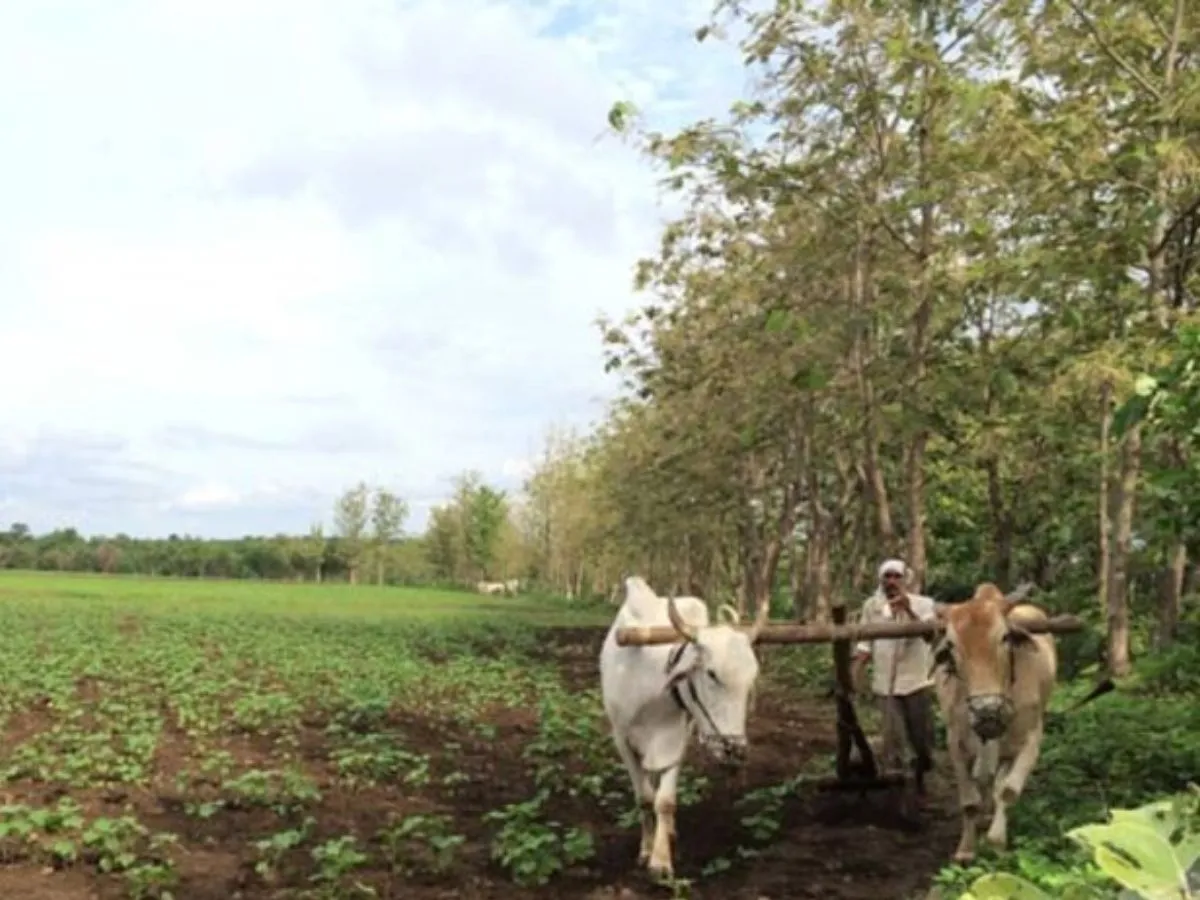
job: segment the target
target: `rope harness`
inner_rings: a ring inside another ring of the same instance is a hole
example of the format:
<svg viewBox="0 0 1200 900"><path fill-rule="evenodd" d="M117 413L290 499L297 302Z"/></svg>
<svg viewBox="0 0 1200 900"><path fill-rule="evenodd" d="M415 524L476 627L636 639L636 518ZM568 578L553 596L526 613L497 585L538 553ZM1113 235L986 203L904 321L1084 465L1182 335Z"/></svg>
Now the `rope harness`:
<svg viewBox="0 0 1200 900"><path fill-rule="evenodd" d="M697 718L696 709L712 729L713 734L722 740L728 742L729 738L721 733L711 715L699 697L692 679L695 673L690 673L681 682L687 689L687 696L694 708L689 706L680 688L680 682L673 684L670 690L671 697L679 708L693 721ZM674 668L682 657L687 648L687 643L682 643L673 648L668 658L665 670L669 672Z"/></svg>

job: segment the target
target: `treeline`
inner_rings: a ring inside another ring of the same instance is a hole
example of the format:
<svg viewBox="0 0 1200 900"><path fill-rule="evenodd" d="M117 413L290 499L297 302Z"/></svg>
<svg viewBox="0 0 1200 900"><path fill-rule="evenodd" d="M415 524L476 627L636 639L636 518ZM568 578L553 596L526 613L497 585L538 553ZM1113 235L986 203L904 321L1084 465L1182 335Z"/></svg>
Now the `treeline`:
<svg viewBox="0 0 1200 900"><path fill-rule="evenodd" d="M317 524L303 535L247 536L235 539L213 539L173 534L159 540L122 535L85 537L72 527L35 535L24 523L14 523L0 533L0 568L12 569L248 579L369 582L379 584L426 584L471 586L478 580L529 578L531 572L505 493L483 483L478 473L468 471L456 479L452 498L433 509L426 534L413 536L403 533L409 510L406 500L385 489L360 483L339 496L332 511L332 529Z"/></svg>
<svg viewBox="0 0 1200 900"><path fill-rule="evenodd" d="M958 2L741 5L721 1L699 39L740 31L738 49L755 89L724 116L668 133L654 133L628 103L613 107L609 123L644 150L688 211L665 228L658 253L636 266L644 305L624 321L601 323L611 369L623 378L623 397L596 433L555 439L528 489L526 539L544 577L563 588L607 591L623 571L640 570L658 587L747 603L785 596L802 618L823 618L835 597L859 598L873 588L875 566L885 556L902 555L930 592L987 578L1009 587L1031 578L1049 601L1107 623L1109 662L1120 673L1141 641L1170 642L1186 614L1200 545L1198 266L1200 252L1200 9L1165 2L1032 4Z"/></svg>

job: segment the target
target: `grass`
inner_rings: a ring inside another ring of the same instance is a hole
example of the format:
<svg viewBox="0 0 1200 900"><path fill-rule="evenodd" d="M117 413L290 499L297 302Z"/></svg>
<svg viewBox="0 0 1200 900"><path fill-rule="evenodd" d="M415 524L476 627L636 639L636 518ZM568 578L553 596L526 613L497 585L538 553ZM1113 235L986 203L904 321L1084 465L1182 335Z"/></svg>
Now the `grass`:
<svg viewBox="0 0 1200 900"><path fill-rule="evenodd" d="M347 620L369 618L397 621L502 618L514 618L529 626L608 625L612 610L534 599L489 596L453 591L361 585L162 578L146 576L107 576L84 573L53 573L0 571L0 602L18 604L21 609L69 610L72 601L85 601L87 611L116 610L141 616L246 614Z"/></svg>

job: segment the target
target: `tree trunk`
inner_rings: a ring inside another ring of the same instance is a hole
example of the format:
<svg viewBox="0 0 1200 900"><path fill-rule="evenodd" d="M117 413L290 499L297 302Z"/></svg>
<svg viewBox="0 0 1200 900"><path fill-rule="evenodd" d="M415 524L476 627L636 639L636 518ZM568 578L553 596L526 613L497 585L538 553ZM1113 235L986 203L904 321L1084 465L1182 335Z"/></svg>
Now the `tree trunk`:
<svg viewBox="0 0 1200 900"><path fill-rule="evenodd" d="M1172 545L1168 557L1168 566L1162 582L1158 625L1155 642L1159 649L1169 646L1176 638L1180 619L1187 561L1187 546L1182 540L1177 539Z"/></svg>
<svg viewBox="0 0 1200 900"><path fill-rule="evenodd" d="M823 623L829 621L831 613L831 599L830 540L828 524L828 516L823 523L824 538L820 543L820 553L815 569L815 590L811 607L811 620Z"/></svg>
<svg viewBox="0 0 1200 900"><path fill-rule="evenodd" d="M995 435L990 433L985 436L984 468L986 473L989 520L991 532L992 558L991 563L992 579L1002 585L1011 585L1013 560L1013 525L1011 513L1006 503L1001 468L1000 456ZM979 322L982 360L985 371L991 371L994 365L992 354L992 323L985 311ZM990 377L984 386L983 407L984 418L990 422L996 416L996 396Z"/></svg>
<svg viewBox="0 0 1200 900"><path fill-rule="evenodd" d="M778 526L778 533L759 545L759 552L748 557L753 561L751 571L747 573L749 578L749 592L753 600L755 614L762 603L770 603L776 575L784 544L785 536L790 535L794 527L794 513L788 513L789 502L785 500L785 508Z"/></svg>
<svg viewBox="0 0 1200 900"><path fill-rule="evenodd" d="M737 579L735 591L736 595L736 607L740 618L745 618L747 614L748 594L750 587L747 574L751 569L749 558L749 552L744 538L738 541L737 564L742 573Z"/></svg>
<svg viewBox="0 0 1200 900"><path fill-rule="evenodd" d="M1099 543L1098 552L1098 596L1102 615L1107 616L1108 612L1111 522L1110 517L1110 451L1112 416L1112 382L1106 379L1101 386L1100 474L1098 512Z"/></svg>
<svg viewBox="0 0 1200 900"><path fill-rule="evenodd" d="M990 455L986 462L990 520L991 520L993 549L992 558L993 577L999 584L1011 586L1013 571L1013 534L1012 519L1005 505L998 460L995 455Z"/></svg>
<svg viewBox="0 0 1200 900"><path fill-rule="evenodd" d="M807 597L807 615L810 621L826 621L829 615L831 578L830 567L831 517L821 501L820 483L810 443L806 442L803 448L802 460L807 494L810 526L805 592Z"/></svg>
<svg viewBox="0 0 1200 900"><path fill-rule="evenodd" d="M804 593L804 572L801 568L801 554L797 542L793 540L790 544L789 559L789 583L793 604L793 615L797 622L801 622L805 620L806 611L804 607L805 598ZM806 570L808 565L807 554L806 553L803 563Z"/></svg>
<svg viewBox="0 0 1200 900"><path fill-rule="evenodd" d="M1112 525L1114 529L1108 579L1108 600L1106 612L1108 632L1107 641L1109 671L1115 678L1127 675L1130 670L1130 630L1128 600L1128 571L1131 549L1136 492L1141 460L1141 423L1132 426L1125 437L1119 477L1113 497Z"/></svg>
<svg viewBox="0 0 1200 900"><path fill-rule="evenodd" d="M925 511L925 476L924 469L925 453L928 434L923 429L914 439L910 449L908 462L909 514L909 527L907 545L908 564L912 572L911 588L915 592L921 592L924 588L927 564L926 554Z"/></svg>
<svg viewBox="0 0 1200 900"><path fill-rule="evenodd" d="M889 554L895 552L895 535L889 497L879 455L879 440L878 411L873 385L867 373L868 348L871 328L866 301L868 291L864 239L860 233L856 250L854 267L850 290L851 309L858 319L853 347L853 362L863 415L864 464L867 483L876 516L877 535L881 551Z"/></svg>
<svg viewBox="0 0 1200 900"><path fill-rule="evenodd" d="M921 109L915 125L917 133L917 181L922 200L920 206L916 253L918 266L916 307L913 318L912 344L914 359L910 407L920 419L910 443L908 457L908 498L909 528L907 545L909 566L912 572L912 589L923 591L926 575L925 492L924 466L929 430L925 422L924 384L931 341L931 327L935 297L932 268L935 249L937 209L931 195L933 185L935 110L937 104L933 84L933 65L926 63L921 72ZM924 35L935 48L938 32L938 7L924 6Z"/></svg>
<svg viewBox="0 0 1200 900"><path fill-rule="evenodd" d="M772 523L764 500L761 510L755 501L769 495L765 468L752 461L746 473L747 490L743 496L739 534L742 546L743 580L748 601L753 601L755 615L762 604L770 602L778 566L785 544L793 539L796 520L796 497L798 484L794 481L783 486L778 518Z"/></svg>
<svg viewBox="0 0 1200 900"><path fill-rule="evenodd" d="M1160 325L1167 333L1174 328L1171 306L1167 299L1166 241L1170 219L1167 206L1172 184L1167 171L1160 166L1155 173L1152 208L1157 212L1147 245L1147 299L1151 310L1157 311ZM1185 32L1185 4L1180 0L1175 5L1173 27L1168 35L1163 61L1164 81L1159 100L1157 144L1165 144L1172 138L1173 124L1177 119L1173 114L1176 98L1174 92L1179 54ZM1169 588L1164 592L1157 639L1162 640L1169 627L1172 637L1177 624L1186 559L1186 549L1177 539L1171 550ZM1130 520L1140 461L1141 424L1132 427L1126 442L1127 459L1123 460L1122 491L1131 495L1125 500ZM1124 607L1125 655L1124 666L1128 670L1128 608L1125 579L1128 563L1126 558L1122 561L1120 590ZM1117 521L1117 545L1112 569L1115 576L1118 570L1116 556L1128 556L1128 549L1119 546L1123 522ZM1118 593L1117 578L1110 577L1110 591ZM1111 632L1113 619L1110 612L1110 647L1113 643ZM1130 470L1128 490L1123 485Z"/></svg>

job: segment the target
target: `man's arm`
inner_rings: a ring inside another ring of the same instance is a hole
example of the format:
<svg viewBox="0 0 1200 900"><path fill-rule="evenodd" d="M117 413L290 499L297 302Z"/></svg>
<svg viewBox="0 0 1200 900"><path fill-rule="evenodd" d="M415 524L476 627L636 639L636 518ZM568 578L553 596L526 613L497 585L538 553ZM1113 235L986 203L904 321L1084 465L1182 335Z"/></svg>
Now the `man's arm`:
<svg viewBox="0 0 1200 900"><path fill-rule="evenodd" d="M934 622L938 620L936 603L932 598L922 595L917 595L911 599L914 612L914 617L921 621ZM926 642L932 644L939 636L935 634L922 636Z"/></svg>

